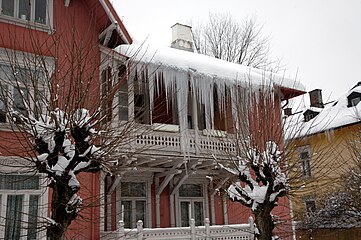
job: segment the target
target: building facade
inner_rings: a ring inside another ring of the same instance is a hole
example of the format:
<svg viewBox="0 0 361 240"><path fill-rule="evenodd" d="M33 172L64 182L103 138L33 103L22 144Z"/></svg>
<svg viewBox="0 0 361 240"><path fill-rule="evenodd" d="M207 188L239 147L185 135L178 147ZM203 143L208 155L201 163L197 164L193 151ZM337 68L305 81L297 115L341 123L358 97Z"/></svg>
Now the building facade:
<svg viewBox="0 0 361 240"><path fill-rule="evenodd" d="M354 227L359 227L352 219L351 215L343 215L342 209L347 207L347 202L340 199L344 190L346 177L355 169L356 164L355 157L352 146L353 141L359 139L360 126L360 115L359 117L360 106L359 102L360 96L360 85L358 84L337 100L324 104L322 100L321 90L317 89L310 92L311 107L302 112L297 113L289 117L290 121L298 124L299 133L291 140L297 147L294 153L294 162L292 162L294 169L292 173L293 185L293 192L292 197L295 218L298 222L297 236L301 238L334 239L346 239L344 238L357 239L360 237L360 230ZM328 208L327 204L327 200L334 201L333 207ZM341 205L336 204L341 201Z"/></svg>
<svg viewBox="0 0 361 240"><path fill-rule="evenodd" d="M117 229L119 221L123 221L126 229L135 229L140 219L146 228L177 228L188 227L192 218L197 226L203 226L208 218L211 225L226 225L247 222L251 214L250 210L228 199L227 195L219 191L228 180L227 175L219 167L217 161L229 161L236 152L236 146L233 136L236 124L246 121L246 115L239 119L234 112L238 101L242 102L240 92L245 90L257 94L263 86L270 87L273 101L268 107L274 110L276 122L281 123L281 101L285 100L304 93L304 88L293 81L270 73L198 54L193 52L191 44L187 44L187 26L176 24L173 28L173 34L181 33L185 38L173 36L172 48L141 45L122 46L119 52L132 57L129 62L130 73L127 84L128 94L121 91L118 96L128 96L127 103L115 110L121 120L127 119L139 125L133 136L133 141L119 153L119 159L115 159L113 175L104 176L104 184L101 190L105 197L102 210L104 238ZM289 202L283 198L274 212L289 224L282 229L278 229L278 234L288 238L292 236ZM124 106L128 106L126 113L122 112Z"/></svg>
<svg viewBox="0 0 361 240"><path fill-rule="evenodd" d="M58 81L59 88L67 89L73 80L70 71L75 69L71 60L78 50L82 48L83 53L89 60L84 60L84 66L78 68L79 72L84 69L83 79L94 78L94 96L83 103L91 110L100 97L100 76L103 69L122 63L126 59L122 56L109 57L112 49L121 44L132 42L131 38L108 0L73 1L69 0L33 0L29 1L15 0L1 0L0 5L0 78L1 82L0 113L1 174L0 205L0 239L43 239L45 234L44 227L50 214L48 207L51 201L47 186L47 182L41 174L35 174L24 167L31 162L23 161L24 151L21 144L16 138L18 132L10 123L11 111L18 111L26 115L29 107L33 111L42 111L43 106L30 96L37 96L35 92L45 95L50 93L46 90L47 81ZM99 239L99 207L96 203L94 208L85 211L83 217L88 221L75 221L70 228L67 237L79 239ZM90 196L99 196L99 174L83 174L80 180L88 187L79 194L84 195L86 200ZM86 69L87 63L91 63L92 71ZM65 102L60 93L59 105ZM34 79L38 82L35 86Z"/></svg>

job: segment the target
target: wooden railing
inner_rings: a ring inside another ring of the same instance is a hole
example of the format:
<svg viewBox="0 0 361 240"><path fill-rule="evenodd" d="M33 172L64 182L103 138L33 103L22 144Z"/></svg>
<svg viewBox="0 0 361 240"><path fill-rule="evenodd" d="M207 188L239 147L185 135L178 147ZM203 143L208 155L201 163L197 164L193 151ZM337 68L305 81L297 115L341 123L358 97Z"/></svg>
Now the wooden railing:
<svg viewBox="0 0 361 240"><path fill-rule="evenodd" d="M251 216L247 224L221 225L209 226L209 219L205 219L205 226L195 226L195 222L192 218L190 222L190 227L166 228L143 228L143 221L137 221L137 229L125 229L122 221L119 222L117 231L111 232L103 232L101 235L101 239L108 240L114 239L115 240L209 240L213 239L222 240L253 240L254 224Z"/></svg>
<svg viewBox="0 0 361 240"><path fill-rule="evenodd" d="M157 151L161 150L165 154L178 154L182 152L182 149L187 149L187 154L194 155L210 156L213 154L221 155L224 154L224 155L235 151L235 145L233 142L231 137L226 137L222 131L222 136L218 137L213 135L209 136L205 135L205 131L197 131L190 129L187 130L187 134L181 134L178 132L171 132L155 130L150 128L149 126L149 130L145 130L135 133L135 144L132 146L137 149L146 149L149 151ZM186 141L182 141L181 137L186 137ZM182 142L187 146L182 147Z"/></svg>

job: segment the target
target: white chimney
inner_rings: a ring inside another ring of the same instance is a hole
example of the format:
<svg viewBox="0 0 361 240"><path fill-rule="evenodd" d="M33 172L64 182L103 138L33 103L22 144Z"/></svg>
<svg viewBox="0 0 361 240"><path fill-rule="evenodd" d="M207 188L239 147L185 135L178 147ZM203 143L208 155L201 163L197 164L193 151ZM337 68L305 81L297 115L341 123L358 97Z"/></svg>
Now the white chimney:
<svg viewBox="0 0 361 240"><path fill-rule="evenodd" d="M171 27L172 29L172 40L171 47L174 48L187 51L194 52L193 48L193 44L192 31L190 26L185 25L177 23Z"/></svg>

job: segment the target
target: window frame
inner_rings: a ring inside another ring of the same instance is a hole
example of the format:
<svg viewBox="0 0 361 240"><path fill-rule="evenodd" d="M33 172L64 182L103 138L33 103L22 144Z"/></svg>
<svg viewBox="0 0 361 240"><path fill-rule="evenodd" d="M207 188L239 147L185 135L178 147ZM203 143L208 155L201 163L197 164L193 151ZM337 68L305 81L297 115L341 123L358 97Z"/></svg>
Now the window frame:
<svg viewBox="0 0 361 240"><path fill-rule="evenodd" d="M194 197L192 197L180 196L180 191L181 187L179 187L175 195L176 199L176 226L178 227L182 227L182 221L181 216L182 218L181 209L181 203L184 202L189 202L190 205L191 203L191 216L194 220L195 218L195 203L198 202L202 202L203 213L202 214L203 218L199 224L195 224L203 227L205 218L208 218L209 206L207 185L203 179L198 179L192 178L194 179L188 179L181 185L191 184L198 185L202 186L201 187L202 196Z"/></svg>
<svg viewBox="0 0 361 240"><path fill-rule="evenodd" d="M20 236L27 236L29 223L28 221L31 202L30 201L30 196L38 196L38 214L37 218L38 220L37 227L40 227L41 223L41 220L47 217L48 210L47 206L48 200L48 193L47 182L44 178L44 174L36 174L39 178L39 189L0 189L0 239L4 239L5 235L6 212L7 210L7 200L9 196L19 195L23 196L21 220ZM32 176L31 174L19 171L19 168L9 167L3 167L1 175L19 175L23 176L25 175ZM14 161L21 164L26 164L25 160L14 157L6 157L0 156L0 161L7 163L7 162ZM36 239L40 239L45 238L45 231L36 231Z"/></svg>
<svg viewBox="0 0 361 240"><path fill-rule="evenodd" d="M54 0L47 0L46 15L45 17L46 23L40 23L35 21L35 14L36 8L35 4L36 0L29 0L31 5L30 12L30 20L26 20L19 17L18 18L19 12L19 1L21 0L14 0L14 12L12 16L2 14L2 1L4 1L5 0L0 0L0 21L2 22L11 23L15 24L19 26L28 27L38 30L44 31L49 33L53 31L53 23L54 9L53 11L54 5Z"/></svg>
<svg viewBox="0 0 361 240"><path fill-rule="evenodd" d="M359 104L361 100L361 99L358 95L358 97L353 97L355 98L350 99L351 107L357 106L357 104Z"/></svg>
<svg viewBox="0 0 361 240"><path fill-rule="evenodd" d="M38 81L37 89L34 89L31 83L27 85L19 81L13 82L14 80L9 77L5 75L5 79L1 79L0 91L5 91L5 93L0 93L0 98L4 97L5 110L13 111L14 107L14 91L18 88L25 88L28 92L28 99L23 100L27 108L30 108L34 113L39 111L45 112L46 108L45 104L35 103L35 100L38 101L39 99L31 99L36 97L35 91L41 93L46 99L49 95L49 92L46 86L43 82L48 81L50 77L54 71L55 64L54 59L50 57L42 56L40 60L44 60L45 64L46 71L48 72L48 76L45 76L45 72L43 70L42 74L44 74L44 81ZM13 68L13 67L26 70L24 71L31 71L31 74L34 74L35 72L40 70L40 67L29 61L39 58L34 54L8 49L0 48L0 73L2 70L2 66ZM5 111L5 122L0 122L0 128L9 125L8 116L9 118L8 112ZM35 110L36 105L40 105L41 109Z"/></svg>
<svg viewBox="0 0 361 240"><path fill-rule="evenodd" d="M306 146L299 147L298 150L298 157L300 165L300 169L302 178L310 178L312 175L312 171L311 156L311 152L310 145L304 145ZM307 153L307 156L309 157L303 158L302 155L303 153Z"/></svg>
<svg viewBox="0 0 361 240"><path fill-rule="evenodd" d="M108 93L107 91L117 84L120 79L119 78L120 69L125 65L125 71L129 71L128 70L127 58L111 49L104 46L100 46L101 58L101 63L99 69L99 76L101 99L103 99L103 95ZM120 95L125 93L125 91L121 89L118 89L118 92L114 94L113 99L107 103L106 103L109 109L111 105L112 110L111 113L112 117L106 120L110 120L113 125L126 120L121 120L119 115L120 111L120 107L124 108L127 106L119 106ZM127 105L128 113L128 122L131 118L131 114L129 105L131 96L131 91L129 91L130 87L129 78L127 79L128 107ZM103 72L109 70L110 68L110 72L106 74L108 79L103 79ZM106 84L106 86L103 85Z"/></svg>
<svg viewBox="0 0 361 240"><path fill-rule="evenodd" d="M121 219L123 215L122 214L122 201L132 201L132 204L136 204L136 201L145 201L145 220L143 223L143 227L151 227L152 225L152 208L150 207L151 201L151 180L145 177L138 178L130 177L125 179L120 182L119 183L116 189L116 203L117 201L116 210L116 221L119 222L120 220L124 220L125 219ZM145 196L141 196L131 197L128 196L124 197L121 194L121 186L123 182L132 183L144 183L145 185ZM136 218L136 212L134 208L132 212L132 216L131 228L136 228L136 223L138 220L133 218Z"/></svg>

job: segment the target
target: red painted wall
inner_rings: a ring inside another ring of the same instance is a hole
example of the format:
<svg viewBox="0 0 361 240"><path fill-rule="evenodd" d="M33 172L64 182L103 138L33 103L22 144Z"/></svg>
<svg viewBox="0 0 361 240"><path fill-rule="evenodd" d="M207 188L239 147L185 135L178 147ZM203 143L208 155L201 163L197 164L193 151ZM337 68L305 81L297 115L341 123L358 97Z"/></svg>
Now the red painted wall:
<svg viewBox="0 0 361 240"><path fill-rule="evenodd" d="M100 63L100 55L98 43L99 29L95 28L100 25L95 23L96 19L91 14L85 1L71 1L70 6L65 8L63 0L54 0L54 14L53 18L54 26L54 32L51 34L43 31L35 30L9 23L0 22L0 47L13 49L48 56L56 57L58 69L53 77L59 79L60 97L59 103L60 107L66 101L61 97L68 95L70 83L76 81L73 77L67 74L71 68L69 56L71 55L71 47L83 48L87 54L87 59L82 67L85 72L85 81L90 74L93 78L92 87L89 91L89 97L84 100L83 107L90 108L96 106L99 99L99 72L97 68ZM67 239L98 239L100 235L99 202L100 193L99 182L99 174L89 174L85 173L78 176L81 183L81 189L78 195L83 199L84 206L88 206L79 216L79 221L74 222L67 233ZM18 154L22 151L20 145L16 144L16 140L8 141L15 138L11 132L0 132L0 143L3 149L7 148L9 152L1 151L0 155L7 156ZM85 94L81 88L75 88L71 94Z"/></svg>

